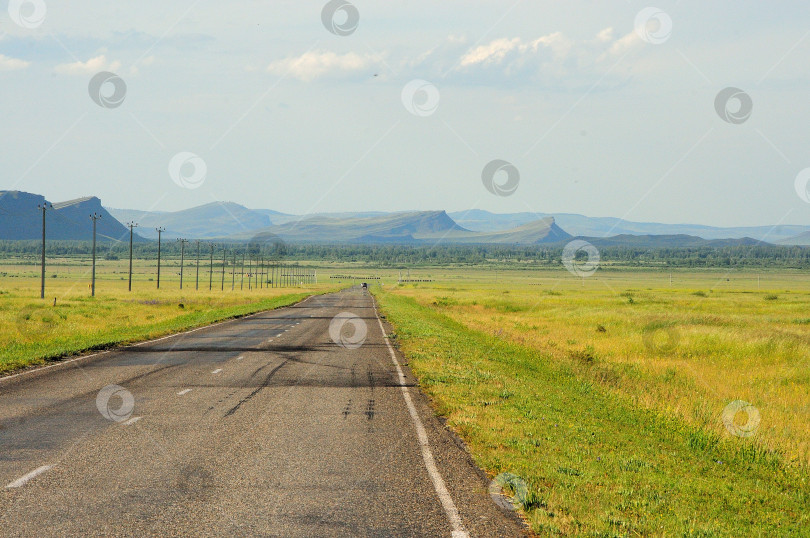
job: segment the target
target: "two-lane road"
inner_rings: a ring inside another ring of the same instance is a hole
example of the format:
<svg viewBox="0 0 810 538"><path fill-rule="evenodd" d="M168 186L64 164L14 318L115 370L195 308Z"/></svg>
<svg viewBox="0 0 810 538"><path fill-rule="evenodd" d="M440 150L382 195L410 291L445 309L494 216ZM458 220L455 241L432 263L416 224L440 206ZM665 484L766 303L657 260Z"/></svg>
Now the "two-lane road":
<svg viewBox="0 0 810 538"><path fill-rule="evenodd" d="M521 536L521 522L492 503L485 479L461 447L432 414L410 374L388 343L372 299L365 290L357 289L312 298L297 305L94 356L0 380L0 526L4 535L219 535L320 536ZM334 317L346 311L358 317L347 324L336 344Z"/></svg>

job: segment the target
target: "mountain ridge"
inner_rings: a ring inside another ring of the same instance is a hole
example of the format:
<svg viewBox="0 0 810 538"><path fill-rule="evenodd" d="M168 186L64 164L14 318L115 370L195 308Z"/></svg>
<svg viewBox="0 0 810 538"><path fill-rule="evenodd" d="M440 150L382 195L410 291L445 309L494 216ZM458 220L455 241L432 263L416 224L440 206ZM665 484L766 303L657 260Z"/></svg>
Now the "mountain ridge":
<svg viewBox="0 0 810 538"><path fill-rule="evenodd" d="M62 202L52 203L41 195L19 191L0 191L0 239L17 240L39 240L42 236L42 215L37 206L48 204L46 215L46 240L92 240L92 227L91 214L102 215L97 221L97 242L129 240L129 230L109 213L102 205L101 200L95 196L88 196ZM134 239L141 242L142 238L136 235Z"/></svg>
<svg viewBox="0 0 810 538"><path fill-rule="evenodd" d="M789 244L790 240L806 232L810 232L810 226L792 225L722 227L696 224L671 224L651 222L635 222L613 217L588 217L583 215L570 213L554 213L558 225L573 235L587 237L605 237L617 235L690 235L709 240L718 239L741 239L747 237L772 243ZM532 213L528 212L505 214L497 214L484 210L474 209L467 211L450 212L450 216L461 225L475 231L487 231L521 225L543 217L552 215L544 213Z"/></svg>
<svg viewBox="0 0 810 538"><path fill-rule="evenodd" d="M144 211L103 207L98 197L87 196L53 204L53 210L48 212L48 238L89 240L91 236L90 213L99 213L104 216L98 221L99 240L128 240L129 230L121 222L137 221L136 238L157 239L157 227L164 228L166 236L193 239L233 241L247 240L259 233L271 233L289 242L318 242L390 244L493 244L526 245L553 244L579 237L600 245L622 245L638 247L686 247L769 244L810 246L810 226L786 225L782 226L725 228L686 224L639 223L611 217L590 217L574 214L517 213L497 214L478 209L452 213L442 210L383 212L379 211L323 213L301 216L268 209L251 209L234 202L213 202L178 211ZM0 239L37 239L41 237L41 215L35 208L46 201L44 196L20 191L0 191ZM667 233L645 233L650 230Z"/></svg>

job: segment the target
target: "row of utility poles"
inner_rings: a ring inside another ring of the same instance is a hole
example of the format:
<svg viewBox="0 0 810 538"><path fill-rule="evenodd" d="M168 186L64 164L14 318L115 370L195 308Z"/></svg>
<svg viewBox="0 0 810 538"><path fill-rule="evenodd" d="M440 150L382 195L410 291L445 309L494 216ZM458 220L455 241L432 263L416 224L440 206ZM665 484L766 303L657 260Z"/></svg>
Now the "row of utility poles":
<svg viewBox="0 0 810 538"><path fill-rule="evenodd" d="M247 257L247 249L242 250L240 289L244 289L245 279L245 263L248 262L248 289L290 287L317 283L317 273L315 269L300 266L296 264L285 264L273 261L265 260L263 256ZM38 206L42 214L41 279L41 298L45 298L45 283L46 211L54 208L51 204L45 203ZM93 227L92 238L92 262L91 295L95 297L96 283L96 232L98 219L102 218L102 214L94 213L90 215ZM129 268L128 291L132 291L134 229L140 225L132 221L125 224L129 229ZM158 227L157 287L160 290L162 239L165 228ZM185 258L185 247L189 240L184 238L178 238L181 248L180 289L183 289ZM196 240L196 262L195 289L199 290L199 278L202 241ZM209 291L213 289L214 261L215 244L209 243L210 250L209 263ZM224 291L228 249L224 245L221 272L221 290ZM232 277L231 290L235 289L236 279L237 249L233 249Z"/></svg>

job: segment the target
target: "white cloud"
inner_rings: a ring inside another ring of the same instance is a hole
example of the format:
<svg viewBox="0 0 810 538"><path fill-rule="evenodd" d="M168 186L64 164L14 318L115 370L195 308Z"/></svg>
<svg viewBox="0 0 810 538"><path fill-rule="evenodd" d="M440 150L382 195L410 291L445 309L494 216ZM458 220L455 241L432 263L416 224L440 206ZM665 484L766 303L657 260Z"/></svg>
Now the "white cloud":
<svg viewBox="0 0 810 538"><path fill-rule="evenodd" d="M608 27L599 32L596 37L596 40L601 43L605 43L613 41L614 37L614 30L612 27Z"/></svg>
<svg viewBox="0 0 810 538"><path fill-rule="evenodd" d="M72 63L61 64L55 67L56 73L71 75L81 75L94 74L103 71L115 71L121 68L121 61L108 61L105 55L102 55L92 58L84 62L79 61Z"/></svg>
<svg viewBox="0 0 810 538"><path fill-rule="evenodd" d="M0 53L0 71L7 71L23 69L27 68L30 64L30 62L26 61L5 56Z"/></svg>
<svg viewBox="0 0 810 538"><path fill-rule="evenodd" d="M533 80L541 79L547 82L551 80L564 81L575 85L588 83L589 79L600 74L619 57L640 44L640 39L634 31L617 38L612 27L607 27L600 31L592 38L574 41L559 31L528 40L517 37L494 39L488 43L471 48L461 54L457 70L475 76L475 70L497 69L508 77L522 77Z"/></svg>
<svg viewBox="0 0 810 538"><path fill-rule="evenodd" d="M511 52L517 48L521 42L520 38L509 39L501 38L493 41L486 45L482 45L475 48L466 53L462 58L460 65L464 67L477 64L482 64L499 63L503 61L507 54Z"/></svg>
<svg viewBox="0 0 810 538"><path fill-rule="evenodd" d="M636 31L632 31L614 42L612 44L608 51L608 54L616 56L626 52L634 46L642 42Z"/></svg>
<svg viewBox="0 0 810 538"><path fill-rule="evenodd" d="M566 57L574 46L574 42L565 37L561 32L555 32L555 33L545 36L540 37L531 43L531 48L533 52L537 52L541 45L551 49L555 56L561 59ZM525 52L529 48L522 45L521 50Z"/></svg>
<svg viewBox="0 0 810 538"><path fill-rule="evenodd" d="M322 52L312 51L297 57L292 57L273 62L267 67L267 71L276 75L283 76L287 75L305 81L309 81L328 74L351 73L366 69L378 62L375 57L366 55L362 56L352 52L341 55L330 51Z"/></svg>

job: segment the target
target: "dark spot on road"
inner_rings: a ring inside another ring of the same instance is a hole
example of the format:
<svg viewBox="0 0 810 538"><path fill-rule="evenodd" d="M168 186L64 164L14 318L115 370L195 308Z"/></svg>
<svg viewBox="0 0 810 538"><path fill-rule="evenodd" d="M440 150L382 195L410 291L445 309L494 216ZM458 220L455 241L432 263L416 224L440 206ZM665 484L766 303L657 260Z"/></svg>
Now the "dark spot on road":
<svg viewBox="0 0 810 538"><path fill-rule="evenodd" d="M177 481L175 489L182 494L198 498L209 497L214 487L214 479L210 472L198 465L194 464L189 464L180 469L180 475Z"/></svg>

